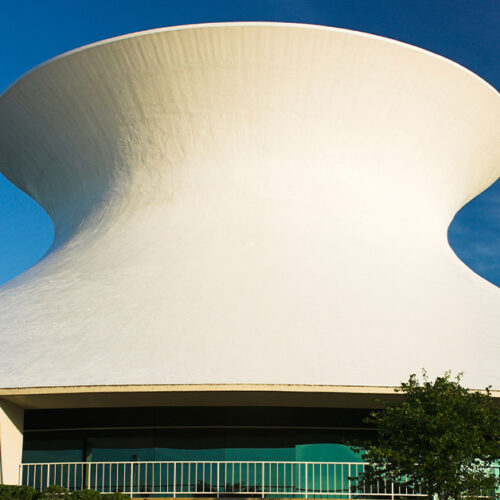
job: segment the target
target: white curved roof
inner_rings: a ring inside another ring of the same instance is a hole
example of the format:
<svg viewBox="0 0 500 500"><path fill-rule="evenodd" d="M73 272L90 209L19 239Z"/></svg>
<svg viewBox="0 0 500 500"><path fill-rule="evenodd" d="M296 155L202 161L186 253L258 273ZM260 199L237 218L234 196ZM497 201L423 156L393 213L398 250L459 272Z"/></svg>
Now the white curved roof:
<svg viewBox="0 0 500 500"><path fill-rule="evenodd" d="M238 23L150 31L95 44L49 62L23 77L0 98L0 171L47 209L56 227L55 245L41 262L0 289L0 387L124 384L310 384L392 386L424 366L434 375L449 369L464 372L468 386L500 388L500 290L465 268L447 245L447 228L455 212L500 175L500 95L466 69L433 54L394 41L345 30L301 25Z"/></svg>

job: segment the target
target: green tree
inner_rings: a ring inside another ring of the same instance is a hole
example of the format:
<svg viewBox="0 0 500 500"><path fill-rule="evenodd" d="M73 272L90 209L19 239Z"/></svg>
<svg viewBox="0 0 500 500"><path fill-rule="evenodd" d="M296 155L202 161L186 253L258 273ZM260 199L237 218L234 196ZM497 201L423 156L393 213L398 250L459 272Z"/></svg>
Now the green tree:
<svg viewBox="0 0 500 500"><path fill-rule="evenodd" d="M431 382L424 370L422 384L413 373L407 382L402 383L398 391L405 394L401 403L371 414L366 422L374 425L378 432L377 442L363 444L363 459L370 464L358 481L372 485L385 480L393 480L395 484L421 490L429 495L438 495L440 500L457 499L464 496L495 495L495 489L499 484L499 479L494 477L490 468L500 456L500 408L491 395L489 387L483 391L470 391L460 385L462 374L452 379L449 372Z"/></svg>

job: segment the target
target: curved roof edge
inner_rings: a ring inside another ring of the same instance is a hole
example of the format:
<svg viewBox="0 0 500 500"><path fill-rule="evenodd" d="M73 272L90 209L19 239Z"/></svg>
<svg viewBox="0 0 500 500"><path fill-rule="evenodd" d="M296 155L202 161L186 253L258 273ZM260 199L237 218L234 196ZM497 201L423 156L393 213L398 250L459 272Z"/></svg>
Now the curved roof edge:
<svg viewBox="0 0 500 500"><path fill-rule="evenodd" d="M382 36L351 29L312 24L302 23L272 22L264 21L239 21L235 22L224 22L200 23L162 27L120 35L84 45L55 56L37 65L19 77L12 83L0 94L0 98L7 94L17 83L39 69L56 61L88 49L102 45L113 43L126 39L144 36L157 33L173 31L231 26L261 26L290 27L323 31L344 32L351 33L362 37L375 39L387 43L403 46L416 51L420 51L454 66L467 74L471 75L496 94L500 94L493 86L477 74L458 63L441 55L420 47L405 42Z"/></svg>
<svg viewBox="0 0 500 500"><path fill-rule="evenodd" d="M5 400L26 409L86 408L109 407L183 406L262 406L348 408L382 408L385 404L399 402L404 396L396 391L397 387L381 386L299 385L277 384L187 384L169 385L159 384L157 385L115 385L17 388L0 389L0 400ZM500 390L494 390L490 394L500 404Z"/></svg>
<svg viewBox="0 0 500 500"><path fill-rule="evenodd" d="M358 386L336 385L258 384L144 384L132 385L99 385L77 386L52 386L9 388L0 388L0 397L12 395L51 394L71 394L86 393L143 392L171 392L222 391L267 392L271 391L275 392L344 393L393 394L397 387L383 386Z"/></svg>
<svg viewBox="0 0 500 500"><path fill-rule="evenodd" d="M373 386L339 385L290 384L250 384L137 384L115 385L93 385L71 386L40 386L12 388L0 388L0 398L5 396L27 394L71 394L95 392L109 393L118 392L177 392L210 391L239 391L252 392L256 391L275 392L341 393L396 394L398 386ZM491 396L500 398L500 390L491 390ZM485 389L470 388L471 391L485 392Z"/></svg>

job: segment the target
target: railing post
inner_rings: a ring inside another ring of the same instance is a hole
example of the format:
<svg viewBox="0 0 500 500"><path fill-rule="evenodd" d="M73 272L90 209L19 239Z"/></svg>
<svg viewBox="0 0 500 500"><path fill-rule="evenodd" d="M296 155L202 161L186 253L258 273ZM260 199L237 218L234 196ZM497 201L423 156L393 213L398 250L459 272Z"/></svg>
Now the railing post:
<svg viewBox="0 0 500 500"><path fill-rule="evenodd" d="M391 481L391 500L394 500L394 478L392 478Z"/></svg>
<svg viewBox="0 0 500 500"><path fill-rule="evenodd" d="M352 498L351 497L351 463L347 464L348 470L348 499Z"/></svg>
<svg viewBox="0 0 500 500"><path fill-rule="evenodd" d="M133 471L134 463L132 462L130 462L130 497L133 498L133 480L134 482Z"/></svg>
<svg viewBox="0 0 500 500"><path fill-rule="evenodd" d="M175 499L176 495L176 467L177 465L175 461L173 464L174 468L173 475L173 496Z"/></svg>
<svg viewBox="0 0 500 500"><path fill-rule="evenodd" d="M86 461L85 470L84 485L84 489L90 488L91 484L90 486L91 465L87 462Z"/></svg>
<svg viewBox="0 0 500 500"><path fill-rule="evenodd" d="M307 500L308 494L308 464L306 461L305 466L305 497Z"/></svg>
<svg viewBox="0 0 500 500"><path fill-rule="evenodd" d="M261 497L264 498L265 496L265 466L264 462L262 462L261 487L262 491L261 493Z"/></svg>
<svg viewBox="0 0 500 500"><path fill-rule="evenodd" d="M217 462L217 498L219 498L220 484L220 464L221 463Z"/></svg>
<svg viewBox="0 0 500 500"><path fill-rule="evenodd" d="M47 478L46 487L49 487L50 486L49 482L50 478L50 464L47 464Z"/></svg>

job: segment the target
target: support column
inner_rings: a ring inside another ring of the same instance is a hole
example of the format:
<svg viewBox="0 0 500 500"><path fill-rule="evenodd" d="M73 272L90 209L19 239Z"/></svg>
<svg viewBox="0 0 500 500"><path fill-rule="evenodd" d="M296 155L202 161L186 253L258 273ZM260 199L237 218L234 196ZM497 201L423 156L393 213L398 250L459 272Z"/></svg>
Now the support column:
<svg viewBox="0 0 500 500"><path fill-rule="evenodd" d="M0 483L5 484L18 484L19 466L22 459L23 436L24 416L24 409L9 402L0 400Z"/></svg>

